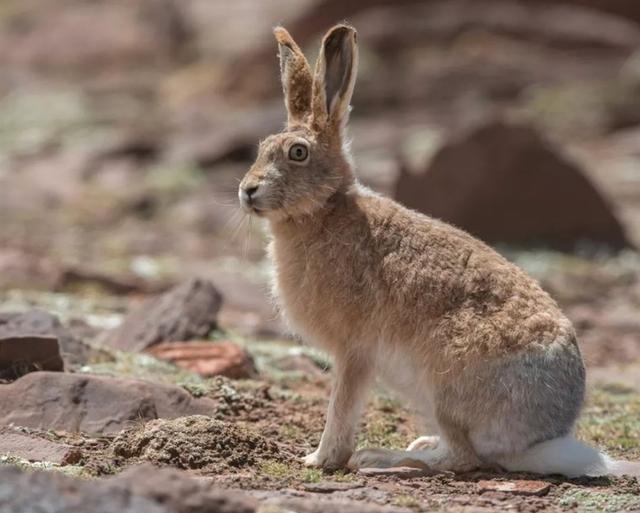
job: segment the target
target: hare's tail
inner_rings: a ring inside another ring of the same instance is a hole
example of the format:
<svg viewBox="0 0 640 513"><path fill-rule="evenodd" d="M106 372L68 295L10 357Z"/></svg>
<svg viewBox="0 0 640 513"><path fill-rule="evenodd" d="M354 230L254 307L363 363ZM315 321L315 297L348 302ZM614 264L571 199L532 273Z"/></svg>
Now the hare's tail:
<svg viewBox="0 0 640 513"><path fill-rule="evenodd" d="M612 475L625 475L640 476L640 463L615 460L571 437L563 437L546 441L535 445L521 453L500 459L498 463L509 471L517 471L544 474L560 474L570 477Z"/></svg>

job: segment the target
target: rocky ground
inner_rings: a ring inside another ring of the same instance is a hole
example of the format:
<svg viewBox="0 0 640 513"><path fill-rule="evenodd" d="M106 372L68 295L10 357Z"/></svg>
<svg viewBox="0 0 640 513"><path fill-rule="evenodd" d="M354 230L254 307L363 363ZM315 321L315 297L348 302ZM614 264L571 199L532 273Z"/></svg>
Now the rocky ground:
<svg viewBox="0 0 640 513"><path fill-rule="evenodd" d="M401 470L383 473L327 473L303 467L299 459L316 446L322 429L329 388L331 361L289 337L267 299L269 268L264 258L265 227L241 215L236 206L236 185L252 161L257 141L281 126L284 119L271 26L282 21L312 56L322 31L335 20L349 19L359 31L361 62L350 131L360 178L368 185L419 210L447 219L482 237L541 281L574 322L588 367L590 396L578 427L579 437L617 457L640 460L640 15L636 0L556 0L544 3L509 0L385 1L298 0L213 2L206 0L158 0L96 1L5 0L0 3L0 279L0 512L25 512L47 503L50 512L230 512L432 511L611 512L640 510L640 484L633 478L575 479L490 473L424 476ZM429 429L382 389L374 391L362 422L358 446L401 447Z"/></svg>

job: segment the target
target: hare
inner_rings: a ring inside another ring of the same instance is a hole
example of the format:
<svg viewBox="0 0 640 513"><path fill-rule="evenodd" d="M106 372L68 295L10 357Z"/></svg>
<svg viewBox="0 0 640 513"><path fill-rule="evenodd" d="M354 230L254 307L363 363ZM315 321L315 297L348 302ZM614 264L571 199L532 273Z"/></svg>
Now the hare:
<svg viewBox="0 0 640 513"><path fill-rule="evenodd" d="M412 466L428 470L461 472L481 467L499 467L507 470L572 475L618 473L628 463L616 462L570 437L582 405L585 388L585 370L572 325L551 297L531 278L485 244L460 229L408 209L358 184L344 133L356 77L358 58L356 30L342 23L325 34L314 73L297 44L283 27L273 30L279 47L281 77L288 117L286 129L261 141L257 159L239 185L240 204L248 213L267 219L272 237L268 251L275 267L273 292L291 329L306 341L329 352L335 360L335 374L324 431L318 449L304 458L306 465L327 469L373 467ZM354 453L356 429L367 393L376 377L408 399L413 407L436 423L439 436L421 437L406 450L363 449Z"/></svg>

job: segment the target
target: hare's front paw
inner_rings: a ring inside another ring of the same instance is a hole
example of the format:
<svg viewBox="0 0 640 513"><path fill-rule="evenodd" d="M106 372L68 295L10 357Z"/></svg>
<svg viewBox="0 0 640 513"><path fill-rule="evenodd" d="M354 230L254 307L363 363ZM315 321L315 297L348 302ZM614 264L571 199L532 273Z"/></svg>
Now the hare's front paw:
<svg viewBox="0 0 640 513"><path fill-rule="evenodd" d="M304 457L303 460L304 465L308 467L314 467L321 468L325 470L335 470L344 468L351 455L351 451L343 450L339 450L321 451L319 447L317 450Z"/></svg>

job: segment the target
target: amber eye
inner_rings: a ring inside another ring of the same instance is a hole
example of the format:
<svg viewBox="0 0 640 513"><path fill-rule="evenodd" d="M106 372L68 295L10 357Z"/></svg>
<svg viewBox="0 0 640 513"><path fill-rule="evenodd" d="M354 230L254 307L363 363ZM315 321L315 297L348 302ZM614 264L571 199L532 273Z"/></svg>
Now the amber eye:
<svg viewBox="0 0 640 513"><path fill-rule="evenodd" d="M291 146L289 150L289 159L293 161L301 162L306 160L308 157L308 150L306 146L298 143Z"/></svg>

